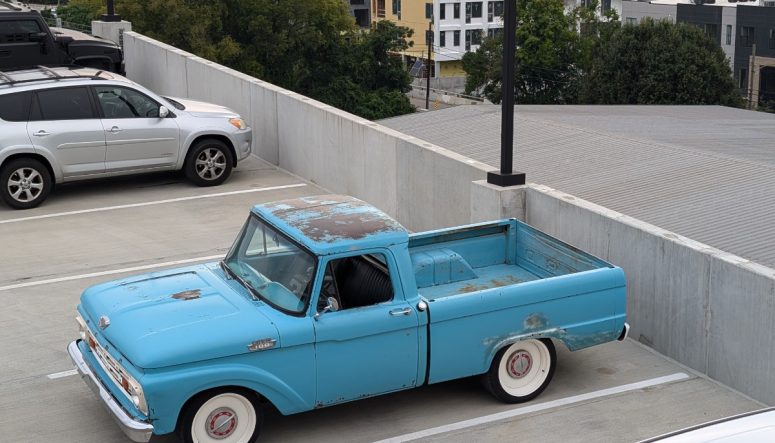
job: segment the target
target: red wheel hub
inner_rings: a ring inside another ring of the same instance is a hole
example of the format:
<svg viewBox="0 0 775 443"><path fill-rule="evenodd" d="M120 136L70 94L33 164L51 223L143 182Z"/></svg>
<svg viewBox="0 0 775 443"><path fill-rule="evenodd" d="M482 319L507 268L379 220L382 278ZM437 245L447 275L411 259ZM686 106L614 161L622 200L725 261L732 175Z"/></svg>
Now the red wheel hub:
<svg viewBox="0 0 775 443"><path fill-rule="evenodd" d="M530 372L533 360L529 352L522 350L518 350L510 355L507 365L507 370L510 376L515 379L522 378Z"/></svg>
<svg viewBox="0 0 775 443"><path fill-rule="evenodd" d="M208 417L206 425L207 427L207 434L214 439L225 439L236 429L237 423L237 417L233 410L229 408L218 408L211 413Z"/></svg>

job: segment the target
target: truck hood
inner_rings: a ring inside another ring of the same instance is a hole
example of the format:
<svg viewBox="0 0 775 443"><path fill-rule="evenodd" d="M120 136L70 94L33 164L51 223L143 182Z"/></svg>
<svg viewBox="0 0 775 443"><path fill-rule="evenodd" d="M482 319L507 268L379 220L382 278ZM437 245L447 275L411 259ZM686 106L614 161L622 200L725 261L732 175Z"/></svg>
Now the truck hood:
<svg viewBox="0 0 775 443"><path fill-rule="evenodd" d="M103 337L136 367L147 369L158 368L250 352L247 345L257 340L272 339L279 345L278 329L262 311L271 308L262 303L253 301L236 290L220 276L220 269L211 264L153 273L105 283L87 289L82 295L80 309L92 330ZM97 326L102 316L108 317L109 325L103 329Z"/></svg>
<svg viewBox="0 0 775 443"><path fill-rule="evenodd" d="M215 116L234 117L239 117L238 113L226 107L210 103L175 97L169 97L185 106L185 112L187 112L193 116L198 117L211 117Z"/></svg>

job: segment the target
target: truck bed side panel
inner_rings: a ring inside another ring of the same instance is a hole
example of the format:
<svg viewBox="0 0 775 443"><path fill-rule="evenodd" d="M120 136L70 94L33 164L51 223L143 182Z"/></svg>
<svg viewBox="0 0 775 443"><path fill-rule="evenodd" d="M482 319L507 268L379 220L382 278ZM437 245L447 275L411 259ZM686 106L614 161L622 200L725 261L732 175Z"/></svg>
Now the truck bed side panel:
<svg viewBox="0 0 775 443"><path fill-rule="evenodd" d="M503 346L527 338L548 337L560 340L572 351L617 339L625 320L625 281L623 271L618 268L604 268L508 286L498 287L431 300L429 304L431 351L429 384L486 372L495 353Z"/></svg>

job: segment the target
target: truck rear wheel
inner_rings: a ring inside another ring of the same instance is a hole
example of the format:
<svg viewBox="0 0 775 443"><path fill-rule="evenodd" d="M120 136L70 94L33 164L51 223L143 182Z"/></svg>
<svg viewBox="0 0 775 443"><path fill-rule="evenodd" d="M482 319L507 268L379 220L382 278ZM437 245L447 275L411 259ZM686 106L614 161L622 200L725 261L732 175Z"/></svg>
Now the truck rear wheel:
<svg viewBox="0 0 775 443"><path fill-rule="evenodd" d="M512 344L501 349L495 356L489 370L484 376L485 387L497 398L506 403L521 403L531 400L536 397L547 387L553 376L556 365L556 352L553 344L550 339L531 339Z"/></svg>
<svg viewBox="0 0 775 443"><path fill-rule="evenodd" d="M183 413L178 429L179 437L186 443L252 443L258 440L263 422L263 413L257 395L250 391L236 388L211 391L194 398Z"/></svg>

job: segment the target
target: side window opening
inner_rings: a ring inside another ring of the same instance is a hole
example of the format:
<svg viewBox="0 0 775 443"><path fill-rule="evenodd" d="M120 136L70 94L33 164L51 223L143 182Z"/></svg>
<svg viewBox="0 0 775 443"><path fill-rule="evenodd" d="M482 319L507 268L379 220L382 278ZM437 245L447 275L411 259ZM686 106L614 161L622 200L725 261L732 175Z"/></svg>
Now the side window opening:
<svg viewBox="0 0 775 443"><path fill-rule="evenodd" d="M340 310L369 306L393 300L394 292L386 259L383 254L368 254L364 255L343 258L330 261L327 265L318 305L318 312L322 311L328 297L334 297L339 303Z"/></svg>

